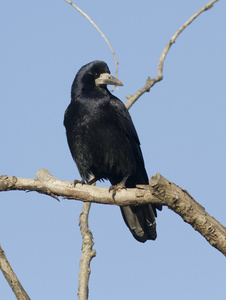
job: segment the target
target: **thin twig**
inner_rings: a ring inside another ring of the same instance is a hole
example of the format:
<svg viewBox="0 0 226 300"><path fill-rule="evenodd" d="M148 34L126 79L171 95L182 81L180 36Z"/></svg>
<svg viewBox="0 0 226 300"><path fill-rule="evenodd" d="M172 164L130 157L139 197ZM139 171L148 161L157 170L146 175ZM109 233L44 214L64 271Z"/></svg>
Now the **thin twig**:
<svg viewBox="0 0 226 300"><path fill-rule="evenodd" d="M158 66L158 76L152 79L148 78L144 87L139 90L133 95L128 95L126 96L128 100L125 105L126 105L127 109L129 109L138 99L138 98L146 92L149 92L151 87L157 82L161 81L163 78L163 65L166 55L171 47L171 46L175 41L182 31L190 24L203 12L212 8L214 3L218 1L219 0L213 0L204 6L197 12L184 23L176 32L172 37L165 47L160 57L159 63Z"/></svg>
<svg viewBox="0 0 226 300"><path fill-rule="evenodd" d="M28 296L13 270L9 262L8 261L4 252L0 244L0 268L2 271L8 283L12 289L15 295L18 300L30 300L29 296Z"/></svg>
<svg viewBox="0 0 226 300"><path fill-rule="evenodd" d="M94 26L104 39L109 47L111 51L115 62L116 72L116 78L118 78L118 64L115 53L109 41L104 34L99 28L88 15L84 12L77 6L72 2L68 0L65 0L67 3L71 5L77 10L86 18L87 18L90 23Z"/></svg>

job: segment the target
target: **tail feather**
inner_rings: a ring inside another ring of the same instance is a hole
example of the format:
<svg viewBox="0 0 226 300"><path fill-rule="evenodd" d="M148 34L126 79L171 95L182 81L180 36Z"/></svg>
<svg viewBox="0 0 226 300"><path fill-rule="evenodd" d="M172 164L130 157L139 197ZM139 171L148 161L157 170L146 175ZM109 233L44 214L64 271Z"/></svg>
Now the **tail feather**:
<svg viewBox="0 0 226 300"><path fill-rule="evenodd" d="M154 204L145 204L147 205L135 206L126 206L120 207L123 218L127 226L136 240L143 243L149 240L155 240L157 236L156 227L155 217L157 217L157 213L156 209L162 210L162 206ZM138 184L148 184L148 177L143 164L139 164L139 168L136 169L136 172L133 176L121 178L121 177L118 178L114 177L108 178L113 186L117 184L124 179L127 179L125 184L126 188L134 188Z"/></svg>
<svg viewBox="0 0 226 300"><path fill-rule="evenodd" d="M146 204L148 205L136 206L128 206L120 207L121 209L122 215L125 222L128 227L136 240L137 240L144 243L147 240L155 240L157 236L156 229L155 214L154 212L151 204Z"/></svg>

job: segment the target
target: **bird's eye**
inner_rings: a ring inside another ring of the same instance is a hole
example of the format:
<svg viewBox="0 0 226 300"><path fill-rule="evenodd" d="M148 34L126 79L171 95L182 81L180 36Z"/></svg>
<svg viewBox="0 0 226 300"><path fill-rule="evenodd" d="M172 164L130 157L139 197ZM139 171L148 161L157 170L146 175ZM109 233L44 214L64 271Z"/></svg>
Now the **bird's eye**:
<svg viewBox="0 0 226 300"><path fill-rule="evenodd" d="M95 78L98 78L99 76L98 72L97 74L96 72L94 75Z"/></svg>

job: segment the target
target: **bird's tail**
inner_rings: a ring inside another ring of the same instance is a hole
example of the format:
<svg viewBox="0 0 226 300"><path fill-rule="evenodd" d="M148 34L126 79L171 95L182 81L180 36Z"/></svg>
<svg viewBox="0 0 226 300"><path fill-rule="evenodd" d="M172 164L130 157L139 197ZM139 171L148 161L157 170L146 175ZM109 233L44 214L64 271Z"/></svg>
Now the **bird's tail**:
<svg viewBox="0 0 226 300"><path fill-rule="evenodd" d="M146 204L148 205L136 206L126 206L120 207L125 222L128 227L136 240L140 242L146 242L146 240L155 240L157 236L155 219L156 213L155 207L154 207L150 204Z"/></svg>

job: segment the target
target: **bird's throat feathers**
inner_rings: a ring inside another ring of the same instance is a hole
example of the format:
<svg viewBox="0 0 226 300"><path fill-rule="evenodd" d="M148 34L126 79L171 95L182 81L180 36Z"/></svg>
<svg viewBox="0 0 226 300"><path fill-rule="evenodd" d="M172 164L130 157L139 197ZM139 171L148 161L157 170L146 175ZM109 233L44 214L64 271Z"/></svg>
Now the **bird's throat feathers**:
<svg viewBox="0 0 226 300"><path fill-rule="evenodd" d="M72 102L77 100L78 99L82 98L87 100L88 99L100 99L105 97L109 95L110 93L106 86L98 87L92 84L86 85L79 84L81 85L78 85L75 79L74 81L71 90L71 100ZM81 97L84 95L85 95L85 97Z"/></svg>

